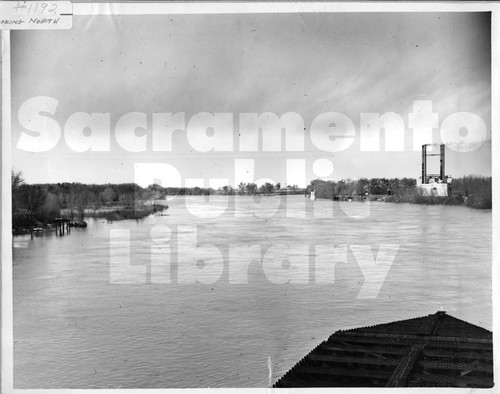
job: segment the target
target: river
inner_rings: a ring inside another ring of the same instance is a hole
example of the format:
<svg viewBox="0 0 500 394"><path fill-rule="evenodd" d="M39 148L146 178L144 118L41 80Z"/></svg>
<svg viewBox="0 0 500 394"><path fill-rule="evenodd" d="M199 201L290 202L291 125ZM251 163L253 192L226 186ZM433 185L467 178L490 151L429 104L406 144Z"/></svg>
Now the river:
<svg viewBox="0 0 500 394"><path fill-rule="evenodd" d="M13 241L14 337L14 388L172 388L195 387L268 387L307 353L336 330L376 324L430 314L440 310L491 330L492 325L491 254L492 232L490 210L475 210L463 207L380 203L311 201L301 196L256 198L212 196L208 205L202 196L171 199L165 216L151 216L139 221L109 222L89 219L87 229L73 229L67 237L46 233L34 237L16 236ZM362 274L362 259L381 259L385 256L388 262L386 273ZM322 255L327 263L325 272L315 266ZM287 261L276 265L280 250L287 254ZM336 253L337 262L328 267L332 250ZM379 283L379 290L367 285L367 279ZM293 283L282 283L290 272ZM196 278L203 283L187 283Z"/></svg>

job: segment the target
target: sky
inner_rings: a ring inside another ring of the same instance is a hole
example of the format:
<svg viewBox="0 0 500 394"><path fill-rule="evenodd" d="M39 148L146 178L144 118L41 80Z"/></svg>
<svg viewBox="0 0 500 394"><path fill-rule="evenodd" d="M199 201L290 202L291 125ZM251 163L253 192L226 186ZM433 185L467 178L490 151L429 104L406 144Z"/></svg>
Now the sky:
<svg viewBox="0 0 500 394"><path fill-rule="evenodd" d="M193 185L216 186L254 180L303 185L316 178L332 179L386 177L420 177L421 153L412 140L420 132L410 120L417 101L432 104L432 143L446 142L446 173L455 177L472 174L491 176L491 78L490 17L488 13L454 13L340 13L118 16L74 16L72 30L12 31L12 159L14 171L21 170L28 183L65 182L104 183L138 182L147 185L154 178L165 186ZM240 117L248 113L294 114L294 120L279 144L280 126L263 130L265 141L250 149L244 139L246 123ZM377 140L377 127L366 119L366 114L383 114L388 112L400 115L401 122L387 123ZM184 121L165 141L152 131L172 124L173 120L160 114L183 113ZM329 137L333 127L338 138ZM431 162L431 169L437 168L437 162ZM289 141L295 150L287 150ZM466 112L469 117L455 116Z"/></svg>

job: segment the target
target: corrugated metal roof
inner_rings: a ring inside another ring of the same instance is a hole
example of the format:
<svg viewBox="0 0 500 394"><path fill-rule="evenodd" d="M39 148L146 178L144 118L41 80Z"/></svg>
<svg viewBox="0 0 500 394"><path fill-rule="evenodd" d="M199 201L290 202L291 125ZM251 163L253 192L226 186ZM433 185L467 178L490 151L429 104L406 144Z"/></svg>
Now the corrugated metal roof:
<svg viewBox="0 0 500 394"><path fill-rule="evenodd" d="M292 387L456 387L487 388L493 386L492 332L449 315L444 312L439 312L427 316L368 327L336 332L320 344L273 385L277 388Z"/></svg>

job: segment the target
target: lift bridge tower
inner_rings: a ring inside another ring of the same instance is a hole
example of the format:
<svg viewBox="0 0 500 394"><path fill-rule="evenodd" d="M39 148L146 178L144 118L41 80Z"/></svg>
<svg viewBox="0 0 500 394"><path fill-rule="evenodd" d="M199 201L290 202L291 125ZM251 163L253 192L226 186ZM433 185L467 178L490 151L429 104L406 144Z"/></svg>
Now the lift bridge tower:
<svg viewBox="0 0 500 394"><path fill-rule="evenodd" d="M421 183L419 186L422 195L435 196L447 196L450 192L452 178L448 175L445 175L445 144L436 145L438 144L426 144L422 146L422 170ZM439 156L439 174L433 174L428 172L428 156ZM434 152L432 147L439 147L439 153L429 153Z"/></svg>

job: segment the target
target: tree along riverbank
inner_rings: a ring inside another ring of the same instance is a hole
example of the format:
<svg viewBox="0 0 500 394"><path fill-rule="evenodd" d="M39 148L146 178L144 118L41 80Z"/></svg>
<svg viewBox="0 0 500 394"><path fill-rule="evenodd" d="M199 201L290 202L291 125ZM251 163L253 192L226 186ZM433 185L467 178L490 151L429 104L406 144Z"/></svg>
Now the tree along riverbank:
<svg viewBox="0 0 500 394"><path fill-rule="evenodd" d="M21 234L55 228L54 224L57 218L69 220L71 225L75 227L84 226L84 218L103 218L108 220L141 219L152 214L160 212L169 207L164 203L165 193L160 186L152 185L146 189L134 184L122 184L88 185L77 183L40 184L26 184L22 178L22 174L13 172L11 176L12 184L12 226L13 234Z"/></svg>
<svg viewBox="0 0 500 394"><path fill-rule="evenodd" d="M308 194L314 189L316 198L333 199L345 199L396 202L401 202L432 205L436 204L447 205L459 205L482 209L492 209L492 178L480 176L465 176L460 178L453 179L448 196L429 196L423 195L421 190L417 187L415 179L409 178L398 179L374 178L370 179L364 178L353 180L342 180L337 182L320 180L312 180L305 190Z"/></svg>

